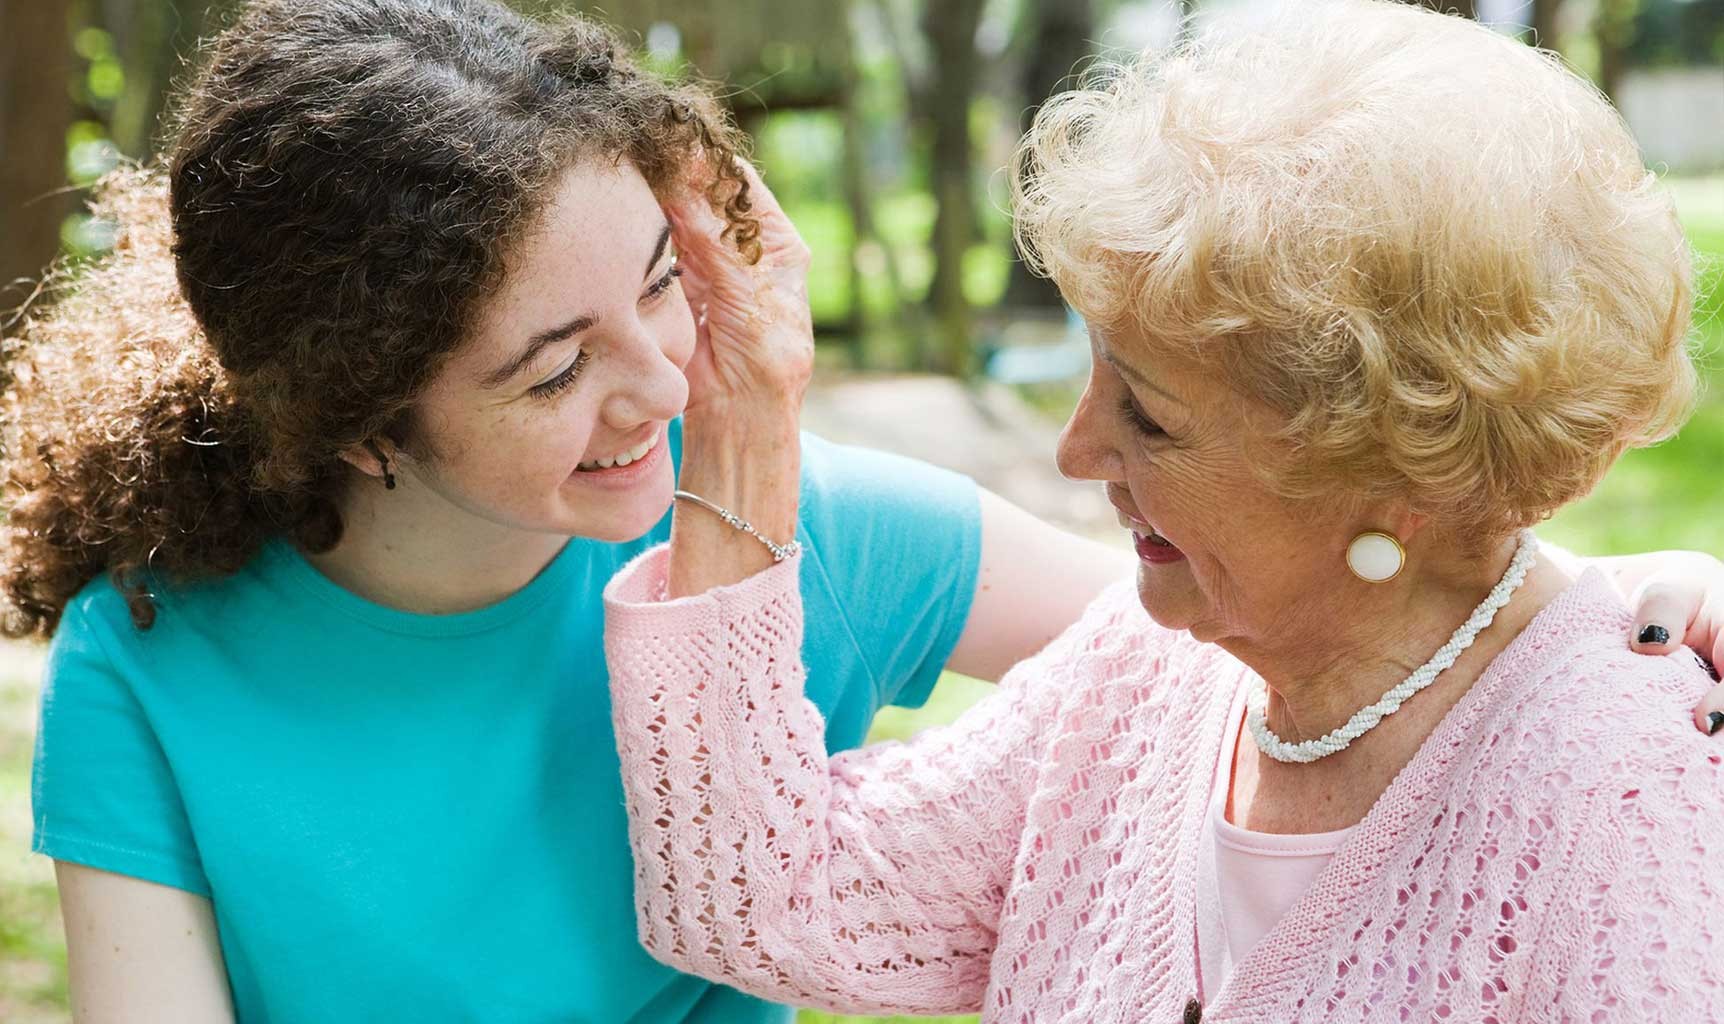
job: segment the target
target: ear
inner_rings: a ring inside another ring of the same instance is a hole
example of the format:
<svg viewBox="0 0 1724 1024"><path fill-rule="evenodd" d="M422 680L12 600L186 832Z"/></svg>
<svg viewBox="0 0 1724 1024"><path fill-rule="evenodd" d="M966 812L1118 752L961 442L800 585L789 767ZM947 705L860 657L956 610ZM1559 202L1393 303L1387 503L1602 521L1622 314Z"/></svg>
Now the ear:
<svg viewBox="0 0 1724 1024"><path fill-rule="evenodd" d="M1398 500L1388 502L1374 503L1357 508L1353 527L1347 534L1348 539L1364 532L1380 532L1392 536L1405 548L1411 548L1414 541L1432 522L1427 514L1418 512Z"/></svg>
<svg viewBox="0 0 1724 1024"><path fill-rule="evenodd" d="M383 479L386 458L392 464L398 460L393 449L385 450L374 439L349 448L342 452L339 457L362 473L378 479Z"/></svg>
<svg viewBox="0 0 1724 1024"><path fill-rule="evenodd" d="M1403 507L1394 518L1394 533L1404 546L1410 544L1430 523L1430 516Z"/></svg>

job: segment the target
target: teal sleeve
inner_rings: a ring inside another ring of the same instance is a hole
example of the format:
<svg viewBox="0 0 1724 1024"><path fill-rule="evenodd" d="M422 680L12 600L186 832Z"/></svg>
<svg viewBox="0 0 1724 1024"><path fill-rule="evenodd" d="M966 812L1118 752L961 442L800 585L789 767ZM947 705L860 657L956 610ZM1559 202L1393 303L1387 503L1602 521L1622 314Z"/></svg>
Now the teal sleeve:
<svg viewBox="0 0 1724 1024"><path fill-rule="evenodd" d="M102 631L84 611L89 602L82 597L70 605L53 640L43 679L40 715L33 767L33 849L47 856L204 895L210 894L173 772L135 690L117 669Z"/></svg>
<svg viewBox="0 0 1724 1024"><path fill-rule="evenodd" d="M807 434L803 439L802 522L810 542L803 572L820 574L876 682L878 705L920 706L926 699L965 627L975 592L981 545L980 506L976 484L967 477L908 458L872 450L838 445Z"/></svg>

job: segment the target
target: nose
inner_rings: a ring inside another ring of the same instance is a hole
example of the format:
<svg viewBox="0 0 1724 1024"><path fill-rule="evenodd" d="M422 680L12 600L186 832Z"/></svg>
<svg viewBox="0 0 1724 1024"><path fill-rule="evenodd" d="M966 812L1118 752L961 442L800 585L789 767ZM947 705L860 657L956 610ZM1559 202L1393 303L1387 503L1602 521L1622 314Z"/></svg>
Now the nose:
<svg viewBox="0 0 1724 1024"><path fill-rule="evenodd" d="M1057 447L1057 466L1063 476L1072 480L1110 481L1123 479L1123 462L1113 441L1113 435L1101 411L1092 375L1070 418L1062 430Z"/></svg>
<svg viewBox="0 0 1724 1024"><path fill-rule="evenodd" d="M618 364L618 375L602 409L602 416L608 424L620 430L627 430L644 422L668 420L682 413L687 403L689 389L684 371L693 342L685 344L676 339L659 337L645 324L638 326L625 343L618 345L615 351L626 356Z"/></svg>

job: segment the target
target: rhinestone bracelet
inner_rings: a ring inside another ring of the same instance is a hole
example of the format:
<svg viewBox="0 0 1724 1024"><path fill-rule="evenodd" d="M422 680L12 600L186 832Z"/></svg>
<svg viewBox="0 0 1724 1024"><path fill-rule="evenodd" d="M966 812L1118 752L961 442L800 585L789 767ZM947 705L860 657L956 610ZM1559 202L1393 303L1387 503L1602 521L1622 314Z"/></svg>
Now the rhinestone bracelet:
<svg viewBox="0 0 1724 1024"><path fill-rule="evenodd" d="M691 502L716 514L732 527L757 539L771 552L775 563L779 563L800 553L801 545L794 539L783 545L779 545L760 534L753 526L731 511L688 491L678 490L673 493L676 499Z"/></svg>

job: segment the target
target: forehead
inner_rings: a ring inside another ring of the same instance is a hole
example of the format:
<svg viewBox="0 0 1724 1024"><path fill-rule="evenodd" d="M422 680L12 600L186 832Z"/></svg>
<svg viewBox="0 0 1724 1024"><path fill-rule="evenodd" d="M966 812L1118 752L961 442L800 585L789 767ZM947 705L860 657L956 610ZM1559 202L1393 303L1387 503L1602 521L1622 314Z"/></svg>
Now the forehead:
<svg viewBox="0 0 1724 1024"><path fill-rule="evenodd" d="M587 313L604 317L608 311L633 307L643 284L643 271L666 219L657 198L637 168L629 161L582 160L564 171L548 188L544 207L526 223L518 241L510 248L501 284L482 304L475 317L473 335L451 363L469 368L494 363L517 351L535 333Z"/></svg>

